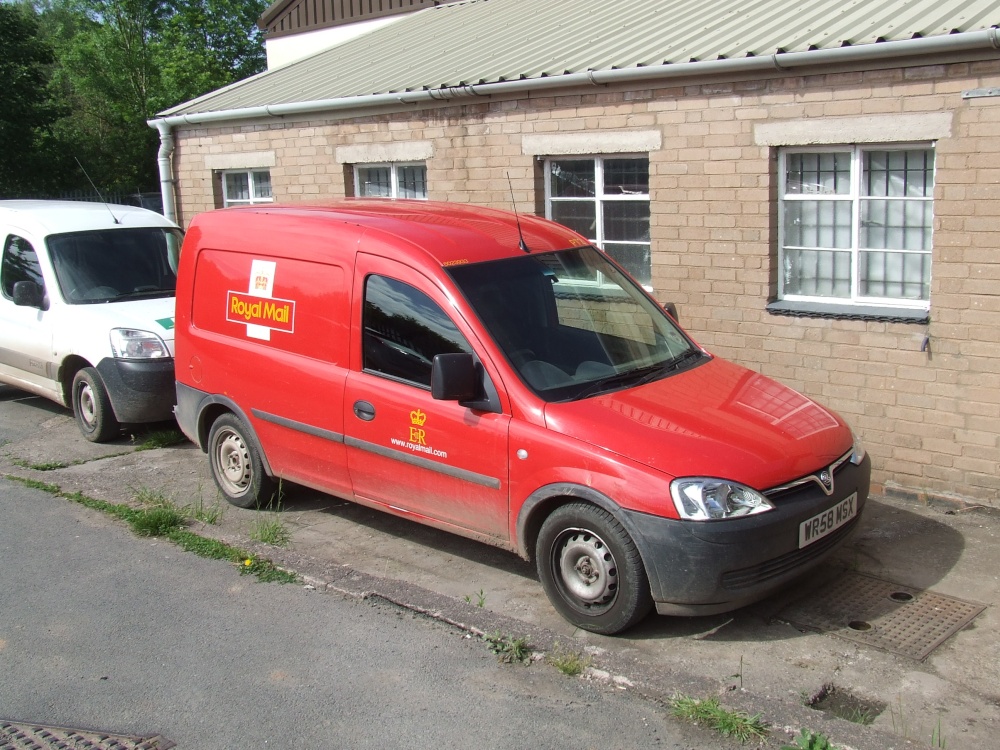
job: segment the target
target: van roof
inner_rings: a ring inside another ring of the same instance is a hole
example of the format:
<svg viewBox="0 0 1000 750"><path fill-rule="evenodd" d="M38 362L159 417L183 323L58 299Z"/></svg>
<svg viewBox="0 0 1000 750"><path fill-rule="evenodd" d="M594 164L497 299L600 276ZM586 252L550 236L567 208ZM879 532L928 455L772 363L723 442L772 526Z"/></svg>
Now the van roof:
<svg viewBox="0 0 1000 750"><path fill-rule="evenodd" d="M333 202L292 204L262 204L213 211L196 218L195 223L229 223L229 217L237 220L248 212L259 214L278 214L287 218L295 216L320 223L351 224L373 233L392 236L426 252L430 259L442 265L477 262L524 254L519 245L522 236L530 252L543 252L588 244L587 240L566 227L532 215L474 205L430 201L429 200L381 199L347 199Z"/></svg>
<svg viewBox="0 0 1000 750"><path fill-rule="evenodd" d="M0 223L13 224L22 229L32 231L40 235L49 235L69 232L121 228L152 227L175 227L176 225L158 213L133 206L80 201L36 200L1 200L0 205Z"/></svg>

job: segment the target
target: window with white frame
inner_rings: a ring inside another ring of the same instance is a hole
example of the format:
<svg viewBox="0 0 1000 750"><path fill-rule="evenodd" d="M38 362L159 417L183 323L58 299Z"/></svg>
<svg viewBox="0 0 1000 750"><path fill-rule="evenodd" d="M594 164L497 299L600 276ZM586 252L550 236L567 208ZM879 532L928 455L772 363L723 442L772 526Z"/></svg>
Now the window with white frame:
<svg viewBox="0 0 1000 750"><path fill-rule="evenodd" d="M270 173L268 169L250 169L248 170L231 170L222 172L223 202L224 207L274 202Z"/></svg>
<svg viewBox="0 0 1000 750"><path fill-rule="evenodd" d="M647 156L614 156L549 158L545 163L545 182L546 216L580 233L611 256L642 284L647 286L651 284L650 236L649 161Z"/></svg>
<svg viewBox="0 0 1000 750"><path fill-rule="evenodd" d="M892 145L782 151L780 157L779 257L779 296L784 300L810 302L929 309L933 213L934 151L929 145Z"/></svg>
<svg viewBox="0 0 1000 750"><path fill-rule="evenodd" d="M355 195L359 197L370 197L427 199L426 166L420 163L385 163L383 164L360 164L355 166Z"/></svg>

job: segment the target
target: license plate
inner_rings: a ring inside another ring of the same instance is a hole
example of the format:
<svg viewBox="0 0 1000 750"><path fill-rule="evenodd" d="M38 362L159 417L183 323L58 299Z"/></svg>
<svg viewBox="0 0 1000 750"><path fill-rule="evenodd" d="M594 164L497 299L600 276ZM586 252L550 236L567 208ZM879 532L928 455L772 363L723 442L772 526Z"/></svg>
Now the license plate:
<svg viewBox="0 0 1000 750"><path fill-rule="evenodd" d="M824 511L801 523L799 529L799 549L807 546L831 533L845 524L857 515L857 493L853 493L836 505Z"/></svg>

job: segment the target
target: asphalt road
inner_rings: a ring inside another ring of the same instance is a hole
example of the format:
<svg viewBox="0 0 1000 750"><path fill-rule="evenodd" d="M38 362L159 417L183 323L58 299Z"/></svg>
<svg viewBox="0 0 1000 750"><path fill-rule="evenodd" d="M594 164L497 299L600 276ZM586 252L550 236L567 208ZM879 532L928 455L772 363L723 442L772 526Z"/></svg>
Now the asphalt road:
<svg viewBox="0 0 1000 750"><path fill-rule="evenodd" d="M500 664L482 641L450 627L384 606L318 593L297 585L264 584L223 562L204 560L160 540L139 538L111 518L50 495L0 478L0 719L95 729L124 734L161 734L183 750L252 750L256 748L601 748L732 748L734 744L668 717L663 708L627 691L564 675L545 662L524 666Z"/></svg>

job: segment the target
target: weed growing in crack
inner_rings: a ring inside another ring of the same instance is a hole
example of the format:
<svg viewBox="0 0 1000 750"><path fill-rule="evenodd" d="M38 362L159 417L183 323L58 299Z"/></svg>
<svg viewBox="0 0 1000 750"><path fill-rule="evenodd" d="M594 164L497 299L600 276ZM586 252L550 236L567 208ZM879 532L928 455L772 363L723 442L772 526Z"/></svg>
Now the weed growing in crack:
<svg viewBox="0 0 1000 750"><path fill-rule="evenodd" d="M827 737L821 733L816 733L803 728L800 735L795 738L795 745L783 745L781 750L836 750Z"/></svg>
<svg viewBox="0 0 1000 750"><path fill-rule="evenodd" d="M531 648L526 638L517 638L507 635L503 635L498 631L483 636L490 649L502 663L520 663L526 665L531 662Z"/></svg>
<svg viewBox="0 0 1000 750"><path fill-rule="evenodd" d="M485 607L486 600L486 596L482 588L475 594L476 600L476 606L480 608ZM472 604L472 596L468 595L464 595L464 600L468 603Z"/></svg>
<svg viewBox="0 0 1000 750"><path fill-rule="evenodd" d="M291 533L280 515L284 493L282 484L279 480L278 489L276 495L267 505L267 511L261 510L257 511L249 533L251 539L267 544L280 547L286 547L291 542Z"/></svg>
<svg viewBox="0 0 1000 750"><path fill-rule="evenodd" d="M744 711L723 709L717 698L697 699L681 695L670 699L671 710L674 716L707 726L725 736L734 738L743 743L756 739L761 740L767 737L769 730L759 715L751 716Z"/></svg>
<svg viewBox="0 0 1000 750"><path fill-rule="evenodd" d="M548 655L546 661L562 673L568 676L577 676L581 674L591 665L592 661L591 657L580 651L576 651L567 649L557 642L554 647L552 653Z"/></svg>

